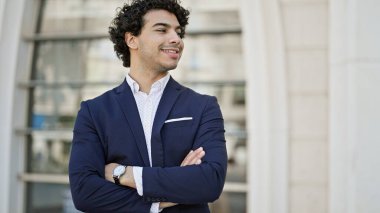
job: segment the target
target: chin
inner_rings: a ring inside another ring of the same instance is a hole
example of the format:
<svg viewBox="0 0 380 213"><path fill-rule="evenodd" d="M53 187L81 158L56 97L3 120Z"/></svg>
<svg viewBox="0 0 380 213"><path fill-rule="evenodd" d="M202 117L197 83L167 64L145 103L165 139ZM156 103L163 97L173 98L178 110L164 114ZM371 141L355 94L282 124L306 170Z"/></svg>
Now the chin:
<svg viewBox="0 0 380 213"><path fill-rule="evenodd" d="M169 65L161 66L161 69L160 70L164 72L167 71L172 70L177 68L177 64L173 65Z"/></svg>

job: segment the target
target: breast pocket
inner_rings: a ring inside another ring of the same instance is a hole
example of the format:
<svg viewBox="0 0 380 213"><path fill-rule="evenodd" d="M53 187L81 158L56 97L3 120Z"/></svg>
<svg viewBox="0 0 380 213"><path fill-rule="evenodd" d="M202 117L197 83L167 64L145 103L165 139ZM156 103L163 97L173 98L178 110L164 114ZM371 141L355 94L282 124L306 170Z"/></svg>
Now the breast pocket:
<svg viewBox="0 0 380 213"><path fill-rule="evenodd" d="M164 127L167 128L175 128L187 126L191 126L191 125L193 122L193 120L186 120L182 121L178 121L167 123L164 124Z"/></svg>
<svg viewBox="0 0 380 213"><path fill-rule="evenodd" d="M169 119L164 123L162 131L162 140L164 145L165 155L165 166L179 166L187 154L192 148L194 140L195 134L195 128L196 122L191 119L181 119L179 120Z"/></svg>
<svg viewBox="0 0 380 213"><path fill-rule="evenodd" d="M164 124L164 127L169 128L173 128L184 127L191 126L193 122L193 118L191 117L182 117L178 118L174 118L166 120Z"/></svg>

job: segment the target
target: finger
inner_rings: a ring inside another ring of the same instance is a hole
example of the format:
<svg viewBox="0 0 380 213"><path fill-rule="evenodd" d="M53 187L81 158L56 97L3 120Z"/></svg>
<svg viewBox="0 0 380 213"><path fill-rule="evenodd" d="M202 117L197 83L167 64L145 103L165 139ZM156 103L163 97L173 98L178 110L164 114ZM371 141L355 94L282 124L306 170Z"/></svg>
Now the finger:
<svg viewBox="0 0 380 213"><path fill-rule="evenodd" d="M205 155L205 151L202 150L202 151L197 154L197 158L202 159Z"/></svg>
<svg viewBox="0 0 380 213"><path fill-rule="evenodd" d="M195 163L198 154L203 151L203 148L201 147L199 148L194 151L190 151L188 155L185 158L181 164L181 166L191 165Z"/></svg>
<svg viewBox="0 0 380 213"><path fill-rule="evenodd" d="M194 156L194 152L192 149L187 155L181 164L181 166L185 166L188 165L189 161L190 163L193 158Z"/></svg>
<svg viewBox="0 0 380 213"><path fill-rule="evenodd" d="M195 151L191 150L187 155L183 161L182 160L181 166L183 166L187 165L187 162L188 164L190 157L191 159L191 154Z"/></svg>
<svg viewBox="0 0 380 213"><path fill-rule="evenodd" d="M188 163L186 164L190 165L194 164L199 158L201 155L202 157L203 148L201 147L197 149L192 153L191 152L191 156L189 156Z"/></svg>
<svg viewBox="0 0 380 213"><path fill-rule="evenodd" d="M197 164L197 162L201 160L205 155L205 153L202 149L201 151L198 152L200 153L196 153L193 157L192 159L188 164L188 165L192 165Z"/></svg>

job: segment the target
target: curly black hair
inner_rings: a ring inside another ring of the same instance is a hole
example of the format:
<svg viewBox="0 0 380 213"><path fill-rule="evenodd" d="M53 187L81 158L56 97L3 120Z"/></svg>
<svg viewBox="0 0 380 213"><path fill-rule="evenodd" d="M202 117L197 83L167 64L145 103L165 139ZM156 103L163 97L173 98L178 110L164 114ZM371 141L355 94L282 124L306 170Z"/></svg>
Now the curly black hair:
<svg viewBox="0 0 380 213"><path fill-rule="evenodd" d="M148 11L158 9L162 9L168 11L176 16L181 27L181 32L180 37L183 38L185 33L185 28L188 23L188 19L190 12L182 7L180 4L180 0L133 0L130 4L126 3L122 8L118 8L119 10L116 16L113 20L109 28L110 39L114 44L114 49L118 58L120 58L123 62L123 67L130 67L130 52L128 47L125 41L125 33L128 32L132 33L132 35L137 36L141 33L141 30L144 25L143 17Z"/></svg>

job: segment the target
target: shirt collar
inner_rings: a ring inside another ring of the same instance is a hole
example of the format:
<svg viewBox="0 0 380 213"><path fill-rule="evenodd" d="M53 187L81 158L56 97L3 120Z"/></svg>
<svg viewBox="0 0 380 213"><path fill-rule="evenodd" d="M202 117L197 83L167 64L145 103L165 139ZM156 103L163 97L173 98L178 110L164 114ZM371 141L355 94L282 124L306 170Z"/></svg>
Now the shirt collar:
<svg viewBox="0 0 380 213"><path fill-rule="evenodd" d="M167 84L170 78L170 74L168 72L165 76L153 83L151 88L151 92L155 91L159 92L163 92L163 91ZM138 92L140 87L138 83L133 79L131 77L128 72L128 74L126 76L126 80L128 84L131 89L133 94L134 94Z"/></svg>

